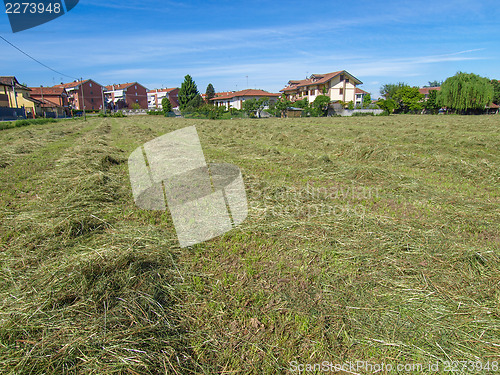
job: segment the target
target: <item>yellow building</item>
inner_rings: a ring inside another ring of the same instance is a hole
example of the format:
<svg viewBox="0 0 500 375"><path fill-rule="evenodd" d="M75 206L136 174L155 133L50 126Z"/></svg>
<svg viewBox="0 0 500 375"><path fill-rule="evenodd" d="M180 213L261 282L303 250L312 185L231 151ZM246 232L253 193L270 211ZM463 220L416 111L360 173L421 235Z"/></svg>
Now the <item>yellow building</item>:
<svg viewBox="0 0 500 375"><path fill-rule="evenodd" d="M34 117L35 111L35 101L30 98L30 89L27 87L19 83L15 76L0 76L0 107L15 108L25 108L27 118Z"/></svg>

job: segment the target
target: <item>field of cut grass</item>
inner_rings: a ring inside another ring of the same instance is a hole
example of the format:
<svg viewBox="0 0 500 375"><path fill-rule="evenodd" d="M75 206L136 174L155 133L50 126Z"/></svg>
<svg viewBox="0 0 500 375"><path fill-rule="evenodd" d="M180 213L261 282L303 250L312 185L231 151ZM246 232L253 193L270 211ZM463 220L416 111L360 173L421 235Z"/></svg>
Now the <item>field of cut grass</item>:
<svg viewBox="0 0 500 375"><path fill-rule="evenodd" d="M489 373L500 360L500 116L412 116L239 120L192 120L155 117L97 118L0 130L0 374L264 374L297 373L323 361L339 365L360 361L387 366L377 373L436 373L427 364L439 364L439 372L445 373L447 361L467 361L468 371L458 363L455 373ZM195 124L208 162L236 164L243 173L250 213L244 224L223 236L189 248L180 249L169 212L142 211L134 205L126 163L132 150L160 135ZM343 373L372 373L377 370L366 365ZM414 366L396 372L396 364Z"/></svg>

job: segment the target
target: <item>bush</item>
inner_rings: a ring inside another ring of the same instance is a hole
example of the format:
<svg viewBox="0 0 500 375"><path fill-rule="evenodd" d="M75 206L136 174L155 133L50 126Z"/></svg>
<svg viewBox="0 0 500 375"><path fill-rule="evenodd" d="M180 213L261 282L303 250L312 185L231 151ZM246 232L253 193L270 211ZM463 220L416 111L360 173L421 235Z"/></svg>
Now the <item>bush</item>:
<svg viewBox="0 0 500 375"><path fill-rule="evenodd" d="M125 117L125 116L122 111L118 111L116 112L110 115L112 116L110 117L119 118Z"/></svg>
<svg viewBox="0 0 500 375"><path fill-rule="evenodd" d="M155 110L151 110L146 113L149 115L164 115L164 112L160 110L161 111Z"/></svg>

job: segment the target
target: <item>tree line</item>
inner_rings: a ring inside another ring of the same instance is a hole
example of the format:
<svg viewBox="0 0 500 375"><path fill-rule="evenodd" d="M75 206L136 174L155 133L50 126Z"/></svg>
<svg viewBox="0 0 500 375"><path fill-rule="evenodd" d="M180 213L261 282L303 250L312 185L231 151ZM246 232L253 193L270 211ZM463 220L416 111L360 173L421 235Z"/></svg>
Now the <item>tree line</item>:
<svg viewBox="0 0 500 375"><path fill-rule="evenodd" d="M483 113L485 108L493 103L500 106L500 82L497 80L493 80L471 73L459 72L453 76L440 83L436 81L430 82L428 86L430 88L427 100L424 100L425 96L419 92L419 88L411 86L401 82L394 84L386 84L381 87L380 93L384 98L377 101L377 105L384 110L386 114L395 113L421 113L423 110L429 113L436 114L443 108L452 113L464 114ZM440 86L440 90L431 88Z"/></svg>

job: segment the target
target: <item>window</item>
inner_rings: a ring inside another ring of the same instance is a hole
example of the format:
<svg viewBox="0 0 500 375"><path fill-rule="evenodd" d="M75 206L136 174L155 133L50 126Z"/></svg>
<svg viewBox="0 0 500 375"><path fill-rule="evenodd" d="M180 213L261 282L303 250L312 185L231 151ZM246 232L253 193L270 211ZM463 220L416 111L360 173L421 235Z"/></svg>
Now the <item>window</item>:
<svg viewBox="0 0 500 375"><path fill-rule="evenodd" d="M91 91L90 94L93 95L93 91Z"/></svg>
<svg viewBox="0 0 500 375"><path fill-rule="evenodd" d="M137 85L135 85L135 90L137 90Z"/></svg>
<svg viewBox="0 0 500 375"><path fill-rule="evenodd" d="M347 82L345 83L349 83L349 79L344 80Z"/></svg>
<svg viewBox="0 0 500 375"><path fill-rule="evenodd" d="M92 104L94 101L93 97L91 100Z"/></svg>
<svg viewBox="0 0 500 375"><path fill-rule="evenodd" d="M92 83L89 83L89 86L92 87Z"/></svg>
<svg viewBox="0 0 500 375"><path fill-rule="evenodd" d="M340 88L339 90L339 94L342 95L343 95L343 88Z"/></svg>

